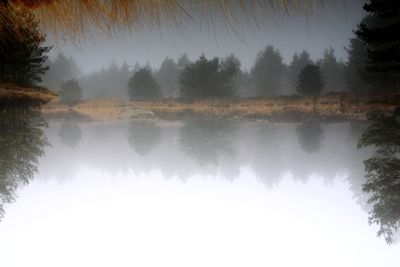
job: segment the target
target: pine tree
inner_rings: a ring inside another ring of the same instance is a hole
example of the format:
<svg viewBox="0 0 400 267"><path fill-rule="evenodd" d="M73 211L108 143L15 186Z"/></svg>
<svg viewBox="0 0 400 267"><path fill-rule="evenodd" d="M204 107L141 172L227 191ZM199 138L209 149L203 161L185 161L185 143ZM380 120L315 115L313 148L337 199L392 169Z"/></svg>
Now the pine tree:
<svg viewBox="0 0 400 267"><path fill-rule="evenodd" d="M24 10L8 7L8 11L4 12L0 12L0 36L0 81L20 84L25 85L34 85L41 82L41 76L47 71L48 67L43 65L47 58L47 54L51 48L43 45L45 41L45 35L40 33L38 23L32 14Z"/></svg>
<svg viewBox="0 0 400 267"><path fill-rule="evenodd" d="M59 94L61 102L69 106L72 106L77 104L80 100L82 95L82 91L83 91L79 84L76 80L75 81L74 79L63 82L61 86L61 91L60 89Z"/></svg>
<svg viewBox="0 0 400 267"><path fill-rule="evenodd" d="M310 60L310 55L307 51L303 50L300 54L295 53L292 58L292 60L288 68L290 82L290 86L292 89L296 87L298 76L299 75L301 70L308 65L313 63L311 59Z"/></svg>
<svg viewBox="0 0 400 267"><path fill-rule="evenodd" d="M400 32L400 1L396 0L370 0L370 2L364 5L364 9L368 14L360 25L356 32L357 36L361 39L366 47L368 56L367 64L365 69L369 74L367 80L375 89L382 90L400 90L400 35L397 33Z"/></svg>
<svg viewBox="0 0 400 267"><path fill-rule="evenodd" d="M258 54L256 61L251 71L251 75L256 87L258 97L259 96L275 96L280 90L282 86L282 78L285 67L283 63L283 59L279 51L275 50L273 46L269 45L263 50Z"/></svg>
<svg viewBox="0 0 400 267"><path fill-rule="evenodd" d="M182 55L178 58L177 63L177 65L178 69L182 71L185 68L192 63L189 59L186 53Z"/></svg>
<svg viewBox="0 0 400 267"><path fill-rule="evenodd" d="M140 69L134 73L130 80L128 84L128 93L131 100L139 100L139 101L156 99L161 97L161 90L155 79L152 74L150 69L145 67Z"/></svg>
<svg viewBox="0 0 400 267"><path fill-rule="evenodd" d="M218 57L208 60L203 54L197 61L187 66L182 72L179 77L180 89L180 96L184 98L201 98L224 97L231 97L235 96L233 79L236 77L240 69L240 62L237 61L235 57L228 57L220 62Z"/></svg>
<svg viewBox="0 0 400 267"><path fill-rule="evenodd" d="M348 54L348 60L346 74L346 86L349 91L354 92L365 92L369 90L369 86L365 80L367 74L365 71L367 60L367 51L363 43L358 37L350 39L350 45L346 50Z"/></svg>
<svg viewBox="0 0 400 267"><path fill-rule="evenodd" d="M162 63L160 67L160 68L156 74L156 78L158 82L161 86L163 93L164 96L169 97L176 97L178 94L178 82L179 70L175 61L167 57Z"/></svg>
<svg viewBox="0 0 400 267"><path fill-rule="evenodd" d="M324 86L324 83L321 76L321 70L319 66L314 64L310 64L301 70L301 71L298 77L297 90L300 93L306 95L311 95L315 96L319 94L322 90Z"/></svg>
<svg viewBox="0 0 400 267"><path fill-rule="evenodd" d="M42 84L47 87L53 89L58 89L64 81L73 79L77 79L80 75L81 72L75 60L71 57L67 58L64 54L60 53L52 60L48 59L45 64L49 66L49 70L44 74Z"/></svg>
<svg viewBox="0 0 400 267"><path fill-rule="evenodd" d="M328 47L330 48L324 50L323 59L319 60L318 63L321 66L322 76L325 82L325 86L324 88L325 92L333 92L342 91L346 88L346 84L345 65L343 62L337 60L335 55L335 51L332 47Z"/></svg>

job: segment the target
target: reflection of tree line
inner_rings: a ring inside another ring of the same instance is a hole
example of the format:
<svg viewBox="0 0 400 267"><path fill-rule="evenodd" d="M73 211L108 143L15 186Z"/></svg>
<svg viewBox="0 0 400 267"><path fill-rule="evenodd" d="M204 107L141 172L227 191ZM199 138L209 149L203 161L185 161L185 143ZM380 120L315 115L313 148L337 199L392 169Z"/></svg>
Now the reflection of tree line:
<svg viewBox="0 0 400 267"><path fill-rule="evenodd" d="M319 152L324 139L323 127L317 122L308 122L298 125L295 130L289 125L283 130L282 126L266 123L243 124L236 121L224 120L198 119L185 121L178 131L173 133L169 136L164 136L165 127L159 127L156 122L146 121L133 121L128 125L127 139L129 144L143 162L148 161L153 161L153 165L161 170L171 168L177 173L184 168L182 161L192 161L198 167L194 171L186 170L186 174L189 176L200 170L218 170L218 174L230 179L239 176L240 167L245 165L251 167L261 181L270 186L278 182L284 171L290 171L296 179L306 181L309 174L316 172L324 176L329 176L332 180L338 170L338 165L345 165L350 162L344 158L340 164L332 160L320 160ZM73 148L78 145L82 137L82 132L78 124L66 121L61 126L58 133L58 137L65 146ZM301 151L296 151L297 157L284 152L282 147L287 139L283 139L282 133L295 132L297 136L297 141L286 145L289 152L294 151L300 146ZM165 138L169 138L171 144L169 149L162 157L158 158L157 148ZM180 159L176 152L182 152L185 157ZM336 160L341 160L341 156L335 156ZM175 175L172 169L169 174ZM167 161L169 166L164 165Z"/></svg>
<svg viewBox="0 0 400 267"><path fill-rule="evenodd" d="M128 143L139 157L134 168L140 171L145 169L149 164L163 172L166 176L171 177L176 175L183 180L195 174L205 174L218 175L231 180L238 177L242 166L249 166L256 175L258 179L268 187L278 183L285 171L290 171L294 179L306 182L310 174L316 173L325 178L328 183L332 182L338 172L349 170L352 177L354 190L360 186L364 180L362 170L360 153L340 155L332 149L325 149L323 153L328 153L327 157L319 154L325 135L321 124L317 122L306 122L298 125L294 128L290 125L284 126L266 123L240 123L236 121L222 120L210 120L199 119L185 121L181 127L176 131L166 134L168 127L161 127L157 123L149 121L131 121L126 134ZM81 141L82 132L78 124L66 120L59 128L58 137L63 144L70 148L76 148ZM170 144L166 151L160 151L157 147L162 146L163 140ZM291 143L292 136L284 136L294 132L298 137ZM348 145L348 151L353 151L356 143L354 142ZM129 159L119 154L121 164ZM111 131L107 127L100 129L100 131ZM107 166L107 159L103 160L103 167ZM100 132L96 130L96 137Z"/></svg>
<svg viewBox="0 0 400 267"><path fill-rule="evenodd" d="M64 121L62 124L58 133L58 135L62 143L66 146L72 148L77 147L82 138L82 133L81 129L77 123L70 121Z"/></svg>
<svg viewBox="0 0 400 267"><path fill-rule="evenodd" d="M334 172L338 164L331 161L318 162L308 170L304 160L311 157L318 152L321 147L324 135L321 124L314 122L308 122L297 126L296 131L301 148L306 155L301 155L304 159L297 159L301 164L294 163L293 158L282 153L280 128L276 129L277 125L262 123L248 126L244 134L240 135L240 123L233 121L210 120L198 119L185 122L179 130L176 137L177 145L170 148L181 151L186 156L185 161L193 161L200 169L219 168L219 174L227 178L238 177L240 167L244 165L250 166L264 183L269 186L276 183L281 178L283 170L290 170L296 178L306 181L308 175L316 169L323 172L325 168ZM128 142L139 156L146 156L151 160L151 151L155 150L160 143L163 129L152 122L137 121L131 123L128 130ZM163 171L163 164L161 160L155 164ZM179 171L181 162L175 162L176 171ZM175 151L170 151L169 157L173 157ZM294 131L289 126L287 131ZM333 178L335 174L327 173ZM232 167L237 172L233 174ZM298 146L297 142L291 145ZM332 166L327 168L327 164Z"/></svg>
<svg viewBox="0 0 400 267"><path fill-rule="evenodd" d="M161 142L161 131L159 127L153 123L146 121L135 121L131 123L128 132L128 141L132 148L141 156L145 156L149 154L153 149L155 147Z"/></svg>
<svg viewBox="0 0 400 267"><path fill-rule="evenodd" d="M234 179L239 176L240 167L246 165L252 169L259 180L269 187L279 182L284 171L290 171L294 178L305 182L310 174L317 173L324 177L328 177L327 181L332 181L341 168L350 172L348 180L351 188L363 207L367 207L365 202L369 197L370 222L379 224L381 228L378 234L384 236L389 243L400 224L400 162L399 158L400 150L400 133L399 111L393 117L381 118L366 131L356 123L350 124L349 134L354 135L349 144L344 144L345 140L334 141L331 146L322 148L336 133L330 128L328 137L319 122L307 122L296 126L290 125L283 126L264 123L241 123L233 121L209 120L196 120L186 121L177 131L166 134L165 128L149 121L132 121L128 128L127 141L142 161L137 166L143 166L146 161L150 161L167 176L172 176L180 173L182 180L201 171L218 170L214 173L229 179ZM28 182L36 170L37 158L42 155L46 141L39 127L44 124L38 117L32 116L16 119L10 114L2 113L1 127L7 130L1 132L1 158L0 181L1 203L11 202L14 198L15 190L19 184ZM64 145L76 149L81 141L82 132L78 124L67 121L60 126L58 137ZM364 130L359 146L375 145L377 149L372 157L365 161L367 175L365 180L361 162L368 154L354 150L355 142ZM167 150L160 154L158 149L165 137L171 143ZM289 137L295 132L298 139L293 142ZM345 151L335 150L337 146L345 147ZM335 130L343 134L343 126ZM183 157L179 157L178 151L182 152ZM13 137L16 132L20 134ZM199 169L194 169L195 164Z"/></svg>
<svg viewBox="0 0 400 267"><path fill-rule="evenodd" d="M182 128L180 129L178 141L180 149L190 158L194 159L200 166L213 165L218 166L221 162L226 160L231 161L235 158L236 153L231 135L235 129L235 124L226 121L210 120L192 120L186 122Z"/></svg>
<svg viewBox="0 0 400 267"><path fill-rule="evenodd" d="M366 181L362 186L363 192L369 194L368 204L372 206L370 213L369 220L371 224L378 224L380 228L378 232L378 236L383 236L389 244L392 242L400 227L400 108L397 108L393 115L387 117L382 115L371 119L376 121L364 132L359 143L359 147L374 146L374 154L364 162L366 174Z"/></svg>
<svg viewBox="0 0 400 267"><path fill-rule="evenodd" d="M296 127L296 132L298 136L299 142L303 150L308 153L314 153L319 151L321 146L323 135L323 130L320 123L318 122L306 122Z"/></svg>
<svg viewBox="0 0 400 267"><path fill-rule="evenodd" d="M35 173L37 172L38 158L44 155L44 149L48 144L42 129L46 125L39 115L37 111L26 109L4 109L0 111L0 202L0 221L4 213L4 204L13 202L16 197L16 191L19 186L27 184L32 180Z"/></svg>

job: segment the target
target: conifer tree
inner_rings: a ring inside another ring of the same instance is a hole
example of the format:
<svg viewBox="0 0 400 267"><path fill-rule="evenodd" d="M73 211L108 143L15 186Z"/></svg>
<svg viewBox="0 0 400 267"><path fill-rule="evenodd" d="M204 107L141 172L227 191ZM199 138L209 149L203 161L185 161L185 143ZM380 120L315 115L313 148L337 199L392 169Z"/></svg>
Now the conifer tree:
<svg viewBox="0 0 400 267"><path fill-rule="evenodd" d="M0 21L3 21L0 24L0 81L20 84L25 85L34 85L41 82L41 77L49 67L43 65L47 58L47 54L51 48L43 45L45 41L45 35L40 33L38 23L32 14L27 11L9 7L8 12L0 12Z"/></svg>
<svg viewBox="0 0 400 267"><path fill-rule="evenodd" d="M128 84L128 93L131 100L136 100L143 101L156 99L161 97L161 91L160 87L153 76L151 70L147 67L137 70L131 78Z"/></svg>
<svg viewBox="0 0 400 267"><path fill-rule="evenodd" d="M364 9L368 14L360 25L356 33L358 37L362 40L366 48L368 56L367 64L365 69L370 75L367 76L367 80L375 89L384 90L400 90L400 35L397 33L400 32L400 1L396 0L371 0L364 5Z"/></svg>

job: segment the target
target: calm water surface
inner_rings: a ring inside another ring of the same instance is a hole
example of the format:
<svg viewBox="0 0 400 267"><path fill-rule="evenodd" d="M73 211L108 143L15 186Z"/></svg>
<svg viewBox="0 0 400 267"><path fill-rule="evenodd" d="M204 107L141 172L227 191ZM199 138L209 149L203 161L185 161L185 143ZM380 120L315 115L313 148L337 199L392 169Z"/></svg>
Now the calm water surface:
<svg viewBox="0 0 400 267"><path fill-rule="evenodd" d="M400 248L398 242L389 246L382 238L376 237L377 226L368 224L368 198L360 188L365 181L363 162L371 152L365 149L357 149L358 140L367 125L360 123L306 123L300 124L257 122L243 122L224 120L150 121L93 122L87 123L68 120L50 120L47 127L42 127L39 120L22 120L19 124L11 120L16 126L2 134L0 199L2 219L0 223L0 266L245 266L400 266ZM25 137L14 137L17 131L25 131Z"/></svg>

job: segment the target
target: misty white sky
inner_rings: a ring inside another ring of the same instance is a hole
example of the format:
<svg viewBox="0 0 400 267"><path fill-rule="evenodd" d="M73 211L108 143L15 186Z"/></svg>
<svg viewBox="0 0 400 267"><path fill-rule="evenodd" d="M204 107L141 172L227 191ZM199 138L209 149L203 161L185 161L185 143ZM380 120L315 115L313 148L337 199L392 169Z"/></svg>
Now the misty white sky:
<svg viewBox="0 0 400 267"><path fill-rule="evenodd" d="M329 1L327 6L319 8L307 15L300 11L292 11L289 16L283 10L279 10L274 14L259 14L255 20L251 15L237 12L233 28L226 25L220 15L215 15L213 22L207 21L194 13L193 18L183 20L181 29L163 24L159 27L145 27L138 32L126 33L118 33L111 37L100 34L89 33L86 38L82 38L77 42L72 43L50 40L49 43L54 46L52 54L62 52L74 58L80 66L83 73L89 73L109 65L114 61L119 65L125 61L132 66L137 62L141 64L149 63L153 67L158 68L161 62L167 57L176 58L183 53L188 53L190 59L195 59L204 52L207 56L224 56L233 53L241 59L243 69L250 69L258 52L270 43L280 50L286 62L289 63L294 52L305 49L309 51L313 59L321 58L324 48L332 46L336 51L338 57L346 61L347 53L343 48L348 45L348 39L353 36L352 31L360 21L364 14L362 8L363 0L356 1Z"/></svg>

